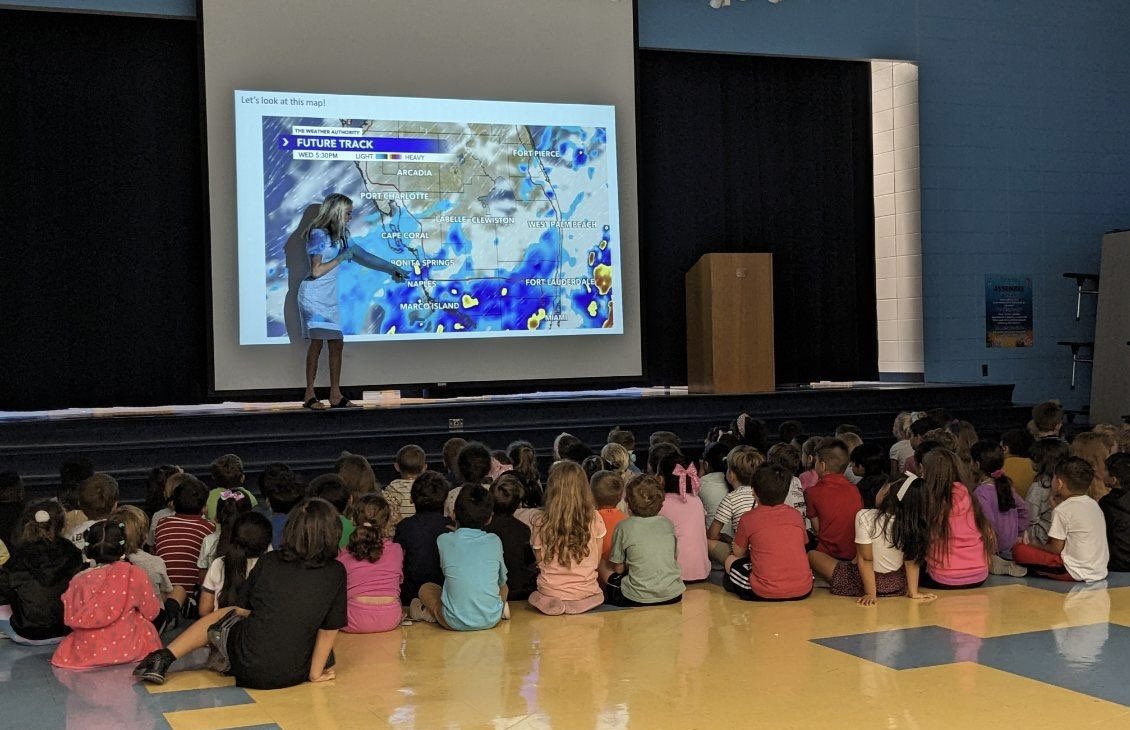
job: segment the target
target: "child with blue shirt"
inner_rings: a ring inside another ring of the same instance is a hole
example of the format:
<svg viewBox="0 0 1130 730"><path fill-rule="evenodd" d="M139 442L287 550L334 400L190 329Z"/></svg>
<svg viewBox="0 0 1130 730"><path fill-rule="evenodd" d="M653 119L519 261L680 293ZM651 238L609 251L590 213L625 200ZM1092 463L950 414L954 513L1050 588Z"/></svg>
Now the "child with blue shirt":
<svg viewBox="0 0 1130 730"><path fill-rule="evenodd" d="M477 484L464 483L455 502L456 531L438 536L437 541L444 578L443 586L428 582L419 589L419 597L410 603L409 618L438 623L445 628L461 632L493 628L502 618L507 618L507 574L499 537L482 530L490 522L493 514L493 498L488 490Z"/></svg>

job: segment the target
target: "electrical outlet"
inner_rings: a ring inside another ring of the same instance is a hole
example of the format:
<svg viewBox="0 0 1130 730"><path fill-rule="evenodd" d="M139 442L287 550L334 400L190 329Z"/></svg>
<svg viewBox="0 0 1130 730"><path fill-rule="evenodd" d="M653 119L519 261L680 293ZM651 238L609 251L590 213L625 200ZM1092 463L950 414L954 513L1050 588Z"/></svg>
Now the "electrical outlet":
<svg viewBox="0 0 1130 730"><path fill-rule="evenodd" d="M982 377L988 377L989 373L989 367L987 363L981 363L981 373Z"/></svg>
<svg viewBox="0 0 1130 730"><path fill-rule="evenodd" d="M464 427L464 422L462 418L449 418L448 423L449 431L462 431Z"/></svg>

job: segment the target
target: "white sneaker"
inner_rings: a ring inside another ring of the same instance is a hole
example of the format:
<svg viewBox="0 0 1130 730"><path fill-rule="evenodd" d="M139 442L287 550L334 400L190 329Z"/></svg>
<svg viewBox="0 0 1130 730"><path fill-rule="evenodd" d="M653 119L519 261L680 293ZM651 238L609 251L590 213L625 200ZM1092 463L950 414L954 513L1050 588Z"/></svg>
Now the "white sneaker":
<svg viewBox="0 0 1130 730"><path fill-rule="evenodd" d="M419 598L412 599L408 608L408 617L414 621L422 621L432 623L437 623L437 619L422 603Z"/></svg>

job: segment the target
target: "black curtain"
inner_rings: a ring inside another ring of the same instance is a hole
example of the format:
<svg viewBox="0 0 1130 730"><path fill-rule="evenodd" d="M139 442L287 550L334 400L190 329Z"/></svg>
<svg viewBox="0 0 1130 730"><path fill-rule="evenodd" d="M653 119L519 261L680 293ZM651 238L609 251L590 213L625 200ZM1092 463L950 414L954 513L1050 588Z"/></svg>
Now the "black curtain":
<svg viewBox="0 0 1130 730"><path fill-rule="evenodd" d="M715 252L768 252L774 255L776 382L780 383L877 378L870 76L868 63L642 50L639 54L638 154L641 273L647 376L653 384L686 384L685 272L704 254Z"/></svg>
<svg viewBox="0 0 1130 730"><path fill-rule="evenodd" d="M196 23L192 21L104 15L0 10L4 41L0 57L0 88L4 88L5 108L0 117L0 196L0 225L5 234L5 266L0 267L0 339L0 410L99 405L135 405L202 402L207 394L208 254L204 238Z"/></svg>

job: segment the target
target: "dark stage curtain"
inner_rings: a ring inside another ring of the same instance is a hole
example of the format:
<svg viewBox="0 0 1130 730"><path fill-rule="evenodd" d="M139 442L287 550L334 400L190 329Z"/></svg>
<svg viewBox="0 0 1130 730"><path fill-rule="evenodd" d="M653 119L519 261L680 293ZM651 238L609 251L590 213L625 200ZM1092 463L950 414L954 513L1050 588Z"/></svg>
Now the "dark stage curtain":
<svg viewBox="0 0 1130 730"><path fill-rule="evenodd" d="M647 375L652 384L686 384L685 273L703 254L714 252L768 252L774 255L776 375L778 383L877 378L872 161L869 63L643 50L639 54L639 155L641 279Z"/></svg>
<svg viewBox="0 0 1130 730"><path fill-rule="evenodd" d="M193 21L86 14L0 10L4 42L0 57L0 86L6 105L0 117L0 218L5 240L5 265L0 268L0 339L0 410L84 406L202 402L207 393L208 252L204 240L196 25Z"/></svg>

